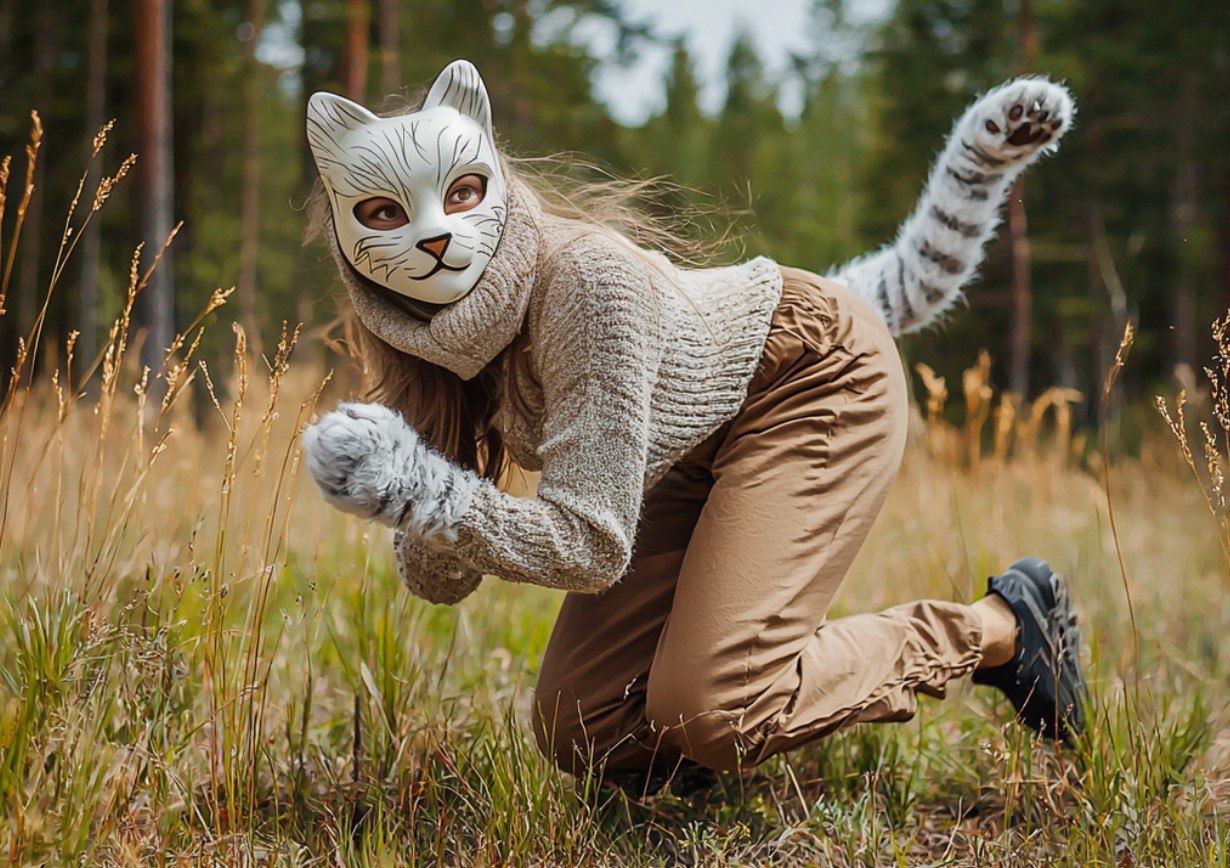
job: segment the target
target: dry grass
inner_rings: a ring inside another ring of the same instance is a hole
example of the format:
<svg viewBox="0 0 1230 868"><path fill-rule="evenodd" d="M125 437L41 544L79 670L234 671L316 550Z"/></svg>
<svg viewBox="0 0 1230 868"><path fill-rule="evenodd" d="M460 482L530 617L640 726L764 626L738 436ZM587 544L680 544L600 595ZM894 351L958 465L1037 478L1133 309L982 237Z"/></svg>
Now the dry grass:
<svg viewBox="0 0 1230 868"><path fill-rule="evenodd" d="M1230 804L1230 720L1224 698L1230 663L1223 455L1207 426L1195 456L1154 435L1135 459L1092 452L1072 431L1067 408L1078 396L1053 390L1030 407L991 391L983 359L963 378L964 424L945 423L943 381L925 372L928 421L918 417L903 473L838 605L871 610L919 596L972 600L988 574L1022 553L1042 553L1070 576L1086 622L1095 705L1090 735L1072 752L1034 744L1008 724L1006 704L961 684L945 703L926 702L916 722L844 732L687 801L668 795L637 801L563 778L538 756L526 726L530 693L559 595L495 581L456 609L428 607L397 587L385 533L327 509L300 473L295 434L319 401L324 375L293 362L297 332L283 328L274 360L251 360L241 331L230 364L210 371L194 357L202 326L216 327L224 291L173 346L160 373L135 369L129 313L145 277L134 265L128 298L97 365L75 363L67 337L64 370L11 378L0 417L0 844L11 863L450 864L686 863L1220 865L1230 861L1225 813ZM1219 375L1210 408L1218 427L1229 418ZM31 368L42 324L24 342L20 365ZM1107 489L1113 498L1121 563L1109 522ZM1187 442L1188 423L1181 414L1170 425ZM95 370L89 390L73 366Z"/></svg>

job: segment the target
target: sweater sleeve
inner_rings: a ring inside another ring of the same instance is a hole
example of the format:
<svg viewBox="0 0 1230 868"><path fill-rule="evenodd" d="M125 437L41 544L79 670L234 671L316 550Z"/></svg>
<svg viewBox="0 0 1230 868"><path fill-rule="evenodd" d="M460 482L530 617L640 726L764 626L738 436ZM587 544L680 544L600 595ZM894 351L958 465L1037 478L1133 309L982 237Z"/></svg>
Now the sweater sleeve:
<svg viewBox="0 0 1230 868"><path fill-rule="evenodd" d="M397 570L402 580L412 594L432 603L451 605L458 603L477 589L482 579L482 574L466 564L451 551L438 549L415 534L396 529L393 539L394 557Z"/></svg>
<svg viewBox="0 0 1230 868"><path fill-rule="evenodd" d="M456 552L475 570L515 581L590 593L607 589L621 578L629 564L642 501L647 462L650 398L661 354L657 297L644 266L634 262L617 242L598 236L583 236L557 255L539 306L532 350L545 401L542 440L537 452L543 469L536 499L514 498L483 479L473 488L471 503L457 526Z"/></svg>

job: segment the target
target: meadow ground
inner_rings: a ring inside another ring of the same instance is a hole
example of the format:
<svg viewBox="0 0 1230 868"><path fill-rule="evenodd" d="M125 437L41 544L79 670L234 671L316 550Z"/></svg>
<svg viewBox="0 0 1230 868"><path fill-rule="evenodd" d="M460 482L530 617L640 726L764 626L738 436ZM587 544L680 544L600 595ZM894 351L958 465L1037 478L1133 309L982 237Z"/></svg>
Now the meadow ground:
<svg viewBox="0 0 1230 868"><path fill-rule="evenodd" d="M1109 478L1127 585L1120 571L1096 449L1080 462L1060 426L1035 424L1030 411L998 418L1003 456L968 454L969 432L918 418L902 475L838 602L839 612L874 609L919 596L967 600L979 595L985 575L1021 553L1041 553L1069 575L1084 616L1095 707L1089 738L1064 752L1028 742L995 696L960 685L945 703L924 700L916 721L845 732L685 800L671 794L633 798L559 775L537 753L527 724L535 674L560 594L492 580L458 608L430 607L405 593L392 569L387 532L334 513L300 472L295 434L311 411L319 381L287 352L260 378L240 359L231 372L208 371L217 403L202 389L206 370L182 359L162 411L142 395L132 365L111 363L85 398L49 381L14 391L4 411L0 584L0 842L13 862L266 861L282 864L785 862L846 863L1224 865L1229 851L1230 727L1224 688L1230 668L1226 566L1217 522L1170 439L1148 437L1142 457L1114 459ZM974 370L974 425L986 405Z"/></svg>
<svg viewBox="0 0 1230 868"><path fill-rule="evenodd" d="M0 852L13 864L750 864L1223 865L1230 861L1230 750L1227 525L1221 487L1226 432L1215 421L1216 450L1187 462L1155 413L1133 458L1070 438L1063 392L1024 408L992 400L981 363L962 382L966 422L957 428L919 412L901 478L837 602L837 613L875 609L920 596L970 600L980 594L986 576L1022 554L1042 554L1070 577L1085 627L1093 698L1091 731L1075 748L1061 751L1029 741L997 697L959 684L945 702L925 700L915 721L847 731L686 798L669 793L637 797L560 775L538 755L528 725L533 683L560 594L491 580L458 608L429 607L399 588L386 532L325 507L302 471L295 437L307 418L345 393L342 375L323 389L318 346L296 347L291 333L268 361L249 357L241 335L230 367L197 363L195 329L172 349L162 376L166 398L136 368L127 311L122 311L87 385L65 339L31 386L20 372L52 339L31 340L0 409ZM1217 390L1189 409L1192 424L1226 403ZM924 376L932 411L940 404L940 385ZM216 330L226 307L204 319Z"/></svg>

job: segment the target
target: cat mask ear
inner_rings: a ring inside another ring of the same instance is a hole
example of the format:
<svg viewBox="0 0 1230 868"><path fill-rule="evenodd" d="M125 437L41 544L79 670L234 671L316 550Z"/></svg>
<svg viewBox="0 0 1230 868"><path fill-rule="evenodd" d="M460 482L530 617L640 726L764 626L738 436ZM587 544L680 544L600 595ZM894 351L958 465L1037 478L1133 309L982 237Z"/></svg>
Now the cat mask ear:
<svg viewBox="0 0 1230 868"><path fill-rule="evenodd" d="M478 70L469 60L460 59L451 63L437 76L430 89L423 107L448 106L470 118L483 127L489 137L493 137L490 103L486 89Z"/></svg>
<svg viewBox="0 0 1230 868"><path fill-rule="evenodd" d="M327 177L329 173L329 167L337 163L342 157L341 141L347 133L369 126L380 119L362 106L343 97L327 92L316 92L309 99L307 109L307 137L314 158L322 174Z"/></svg>

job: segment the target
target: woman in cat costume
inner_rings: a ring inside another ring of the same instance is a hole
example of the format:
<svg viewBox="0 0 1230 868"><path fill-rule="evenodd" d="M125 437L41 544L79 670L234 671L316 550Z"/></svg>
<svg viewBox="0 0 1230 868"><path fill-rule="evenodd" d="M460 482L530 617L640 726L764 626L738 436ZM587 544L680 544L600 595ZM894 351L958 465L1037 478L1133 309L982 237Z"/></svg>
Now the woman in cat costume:
<svg viewBox="0 0 1230 868"><path fill-rule="evenodd" d="M714 769L745 767L853 723L909 719L919 693L942 697L948 682L967 675L1005 691L1024 723L1053 738L1069 738L1082 727L1078 632L1064 582L1039 559L1024 559L989 581L989 595L971 605L921 600L878 613L826 621L826 611L879 510L901 459L907 426L906 384L892 336L925 327L954 304L979 263L1006 193L1025 166L1054 147L1074 115L1067 91L1043 79L1016 79L980 98L956 124L916 210L893 243L821 277L761 257L731 268L685 269L629 240L620 223L579 205L546 198L497 150L485 86L472 64L457 60L439 75L420 110L383 119L340 97L319 92L309 100L307 133L323 182L321 221L353 307L373 403L342 405L305 431L304 444L311 474L333 506L393 527L397 567L411 591L431 601L454 604L476 589L484 575L568 590L546 653L535 695L534 731L543 750L568 771L599 770L612 778L670 772L682 763ZM510 464L542 472L535 498L510 497L496 484Z"/></svg>

